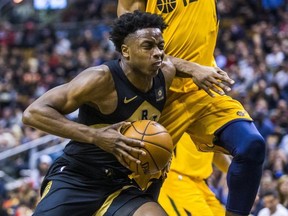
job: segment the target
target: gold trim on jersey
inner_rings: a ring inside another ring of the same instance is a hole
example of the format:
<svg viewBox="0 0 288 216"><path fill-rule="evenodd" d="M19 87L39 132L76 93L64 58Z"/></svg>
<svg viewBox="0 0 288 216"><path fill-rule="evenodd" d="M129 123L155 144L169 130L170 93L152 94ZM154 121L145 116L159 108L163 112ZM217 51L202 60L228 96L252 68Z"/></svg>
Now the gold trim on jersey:
<svg viewBox="0 0 288 216"><path fill-rule="evenodd" d="M52 181L49 181L47 184L41 197L41 200L47 195L50 190L52 185Z"/></svg>
<svg viewBox="0 0 288 216"><path fill-rule="evenodd" d="M143 101L143 103L131 114L132 115L125 120L122 121L134 122L132 121L134 121L147 119L155 121L158 121L160 117L161 113L160 111L148 102L147 101ZM94 124L89 126L89 127L96 128L102 128L108 126L112 124ZM163 93L159 89L158 94L159 99L160 101L163 96Z"/></svg>
<svg viewBox="0 0 288 216"><path fill-rule="evenodd" d="M151 180L155 179L159 179L162 175L163 180L164 179L166 178L166 172L167 172L169 168L165 168L161 171L157 172L153 174L144 174L141 169L140 172L142 173L137 174L133 173L128 176L129 178L134 180L141 189L143 191L144 191L154 182ZM168 164L167 167L169 166Z"/></svg>
<svg viewBox="0 0 288 216"><path fill-rule="evenodd" d="M98 211L93 214L93 216L102 216L106 213L108 209L111 205L114 199L118 197L121 192L131 187L136 187L132 185L127 185L129 186L125 186L122 188L113 193L109 196L108 197L104 203Z"/></svg>
<svg viewBox="0 0 288 216"><path fill-rule="evenodd" d="M112 124L93 124L95 125L91 125L88 127L97 128L101 128L106 127Z"/></svg>

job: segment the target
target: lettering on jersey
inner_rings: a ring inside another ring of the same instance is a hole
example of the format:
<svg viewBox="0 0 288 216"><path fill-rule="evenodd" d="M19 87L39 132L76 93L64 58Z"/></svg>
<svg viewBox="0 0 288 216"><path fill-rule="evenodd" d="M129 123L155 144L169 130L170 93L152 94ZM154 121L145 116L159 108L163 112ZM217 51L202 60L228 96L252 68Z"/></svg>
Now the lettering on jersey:
<svg viewBox="0 0 288 216"><path fill-rule="evenodd" d="M143 170L144 174L148 174L149 172L149 162L145 162L147 163L141 163L141 166Z"/></svg>
<svg viewBox="0 0 288 216"><path fill-rule="evenodd" d="M162 13L169 13L173 11L176 7L177 3L177 0L157 0L157 7L161 12ZM190 3L197 1L199 0L182 0L184 5L185 6L186 6Z"/></svg>
<svg viewBox="0 0 288 216"><path fill-rule="evenodd" d="M157 121L158 117L157 115L152 115L152 119L153 121Z"/></svg>
<svg viewBox="0 0 288 216"><path fill-rule="evenodd" d="M148 115L149 111L147 110L142 110L142 118L140 119L145 120L150 120L157 121L158 119L158 115L154 114L153 114L150 116Z"/></svg>
<svg viewBox="0 0 288 216"><path fill-rule="evenodd" d="M164 98L164 91L163 87L161 87L155 90L156 97L156 100L157 102L163 100Z"/></svg>
<svg viewBox="0 0 288 216"><path fill-rule="evenodd" d="M142 120L148 120L148 110L142 110Z"/></svg>
<svg viewBox="0 0 288 216"><path fill-rule="evenodd" d="M129 121L146 120L151 120L158 121L160 117L161 113L158 109L148 102L146 101L145 101L135 110L134 111L126 120Z"/></svg>

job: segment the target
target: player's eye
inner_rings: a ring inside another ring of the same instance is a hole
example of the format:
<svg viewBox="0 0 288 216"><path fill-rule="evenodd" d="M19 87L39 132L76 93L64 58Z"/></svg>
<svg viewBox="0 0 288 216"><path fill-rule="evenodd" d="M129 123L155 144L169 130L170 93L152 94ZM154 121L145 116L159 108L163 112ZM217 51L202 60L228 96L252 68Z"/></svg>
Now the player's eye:
<svg viewBox="0 0 288 216"><path fill-rule="evenodd" d="M164 50L164 41L161 42L157 44L157 45L160 50Z"/></svg>
<svg viewBox="0 0 288 216"><path fill-rule="evenodd" d="M157 47L161 50L164 50L164 44L162 44Z"/></svg>
<svg viewBox="0 0 288 216"><path fill-rule="evenodd" d="M149 50L147 49L152 49L153 45L150 43L144 43L142 46L143 48Z"/></svg>

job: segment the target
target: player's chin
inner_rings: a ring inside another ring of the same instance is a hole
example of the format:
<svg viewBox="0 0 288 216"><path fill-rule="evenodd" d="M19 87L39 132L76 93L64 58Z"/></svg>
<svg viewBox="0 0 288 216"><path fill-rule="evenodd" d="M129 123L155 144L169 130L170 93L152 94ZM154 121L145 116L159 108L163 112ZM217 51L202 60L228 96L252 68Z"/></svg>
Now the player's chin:
<svg viewBox="0 0 288 216"><path fill-rule="evenodd" d="M157 75L159 71L160 67L159 66L155 66L155 65L151 67L149 71L150 71L151 76L153 76L153 77Z"/></svg>

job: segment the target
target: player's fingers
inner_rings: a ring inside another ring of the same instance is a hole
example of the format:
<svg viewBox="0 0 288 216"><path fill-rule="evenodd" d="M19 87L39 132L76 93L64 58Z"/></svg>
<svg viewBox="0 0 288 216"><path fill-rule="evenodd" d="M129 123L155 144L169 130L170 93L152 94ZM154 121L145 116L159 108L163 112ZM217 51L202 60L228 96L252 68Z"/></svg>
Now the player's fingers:
<svg viewBox="0 0 288 216"><path fill-rule="evenodd" d="M136 147L132 146L134 147L126 145L124 148L126 152L137 154L146 155L146 152L138 147ZM142 148L144 145L141 145Z"/></svg>
<svg viewBox="0 0 288 216"><path fill-rule="evenodd" d="M122 121L122 122L117 123L112 125L111 127L115 129L120 132L121 132L126 129L130 126L131 126L131 122Z"/></svg>
<svg viewBox="0 0 288 216"><path fill-rule="evenodd" d="M227 82L223 82L220 80L216 79L213 77L209 77L209 79L205 80L205 85L210 89L216 92L221 95L224 95L226 91L227 92L228 92L232 89L225 83Z"/></svg>
<svg viewBox="0 0 288 216"><path fill-rule="evenodd" d="M121 150L119 150L119 152L121 156L121 160L123 160L123 161L129 168L129 164L132 162L139 164L142 162L137 158L133 156L134 155L128 153L128 152ZM125 161L124 159L125 157Z"/></svg>
<svg viewBox="0 0 288 216"><path fill-rule="evenodd" d="M212 80L214 81L210 80L210 81L207 80L204 82L206 86L208 89L213 91L221 95L224 95L225 93L223 90L218 88L219 86L219 85L218 81Z"/></svg>
<svg viewBox="0 0 288 216"><path fill-rule="evenodd" d="M201 89L205 91L209 96L213 97L215 96L214 94L209 88L206 84L206 80L202 80L202 82L199 82L197 79L193 78L194 83L200 88L198 89Z"/></svg>
<svg viewBox="0 0 288 216"><path fill-rule="evenodd" d="M123 135L122 141L125 143L125 146L138 147L143 147L145 146L144 142L143 142L140 140L129 138Z"/></svg>
<svg viewBox="0 0 288 216"><path fill-rule="evenodd" d="M216 70L217 68L217 74L220 75L222 75L217 78L219 79L230 84L231 85L232 85L236 82L234 80L230 78L226 72L217 67Z"/></svg>
<svg viewBox="0 0 288 216"><path fill-rule="evenodd" d="M199 87L205 91L209 96L214 97L215 95L214 94L206 85L202 84L197 86Z"/></svg>
<svg viewBox="0 0 288 216"><path fill-rule="evenodd" d="M124 138L124 141L123 139L121 145L120 143L122 150L123 150L127 152L139 154L146 155L146 152L141 149L141 148L145 146L145 145L142 141L129 138Z"/></svg>
<svg viewBox="0 0 288 216"><path fill-rule="evenodd" d="M121 154L117 155L115 155L117 159L122 165L128 169L130 169L129 165L130 163L130 161L128 161L123 158L124 156Z"/></svg>
<svg viewBox="0 0 288 216"><path fill-rule="evenodd" d="M217 84L216 85L220 88L224 90L226 92L232 91L231 90L231 88L224 83L222 82L217 82ZM224 91L223 94L225 94Z"/></svg>

